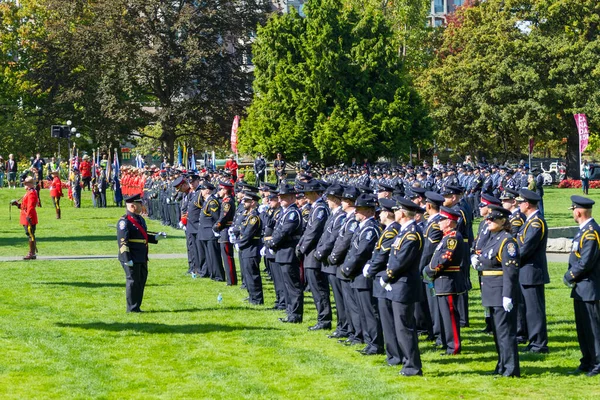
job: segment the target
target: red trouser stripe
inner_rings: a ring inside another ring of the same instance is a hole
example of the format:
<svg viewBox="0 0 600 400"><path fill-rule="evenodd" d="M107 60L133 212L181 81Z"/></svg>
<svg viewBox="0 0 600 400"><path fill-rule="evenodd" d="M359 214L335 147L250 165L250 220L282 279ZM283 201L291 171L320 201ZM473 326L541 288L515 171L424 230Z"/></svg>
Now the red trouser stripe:
<svg viewBox="0 0 600 400"><path fill-rule="evenodd" d="M458 336L458 329L457 322L455 316L455 311L453 297L451 294L449 297L448 295L448 301L451 321L453 333L454 345L454 350L453 354L457 354L460 350L460 344Z"/></svg>
<svg viewBox="0 0 600 400"><path fill-rule="evenodd" d="M303 261L300 261L299 274L300 272L300 281L304 286L305 282L304 271Z"/></svg>
<svg viewBox="0 0 600 400"><path fill-rule="evenodd" d="M229 266L229 272L232 285L236 283L236 277L233 268L232 257L230 254L230 248L231 244L227 243L224 244L225 252L227 256L226 258Z"/></svg>

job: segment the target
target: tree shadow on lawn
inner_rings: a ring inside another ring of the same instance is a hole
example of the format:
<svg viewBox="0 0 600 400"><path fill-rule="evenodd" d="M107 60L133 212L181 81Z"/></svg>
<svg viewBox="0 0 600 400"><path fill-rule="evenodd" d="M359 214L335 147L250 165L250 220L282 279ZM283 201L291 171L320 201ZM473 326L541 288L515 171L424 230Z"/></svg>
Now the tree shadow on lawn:
<svg viewBox="0 0 600 400"><path fill-rule="evenodd" d="M36 284L46 285L69 286L85 288L95 288L116 287L120 287L125 288L125 283L119 283L97 282L40 282ZM145 287L152 286L150 287L161 286L172 286L165 284L146 284Z"/></svg>
<svg viewBox="0 0 600 400"><path fill-rule="evenodd" d="M146 314L161 313L175 313L192 312L215 311L243 310L244 311L257 311L264 312L266 311L275 313L277 311L271 309L258 306L249 306L243 307L245 306L215 306L200 308L173 309L153 310L145 310L144 313Z"/></svg>
<svg viewBox="0 0 600 400"><path fill-rule="evenodd" d="M281 330L277 328L269 327L246 326L242 325L237 326L217 324L200 324L172 325L157 323L136 322L122 323L117 322L113 323L98 322L77 324L69 323L55 323L56 326L64 328L73 328L91 330L99 330L113 332L131 331L154 334L173 334L171 333L192 334L218 332L230 332L244 330Z"/></svg>

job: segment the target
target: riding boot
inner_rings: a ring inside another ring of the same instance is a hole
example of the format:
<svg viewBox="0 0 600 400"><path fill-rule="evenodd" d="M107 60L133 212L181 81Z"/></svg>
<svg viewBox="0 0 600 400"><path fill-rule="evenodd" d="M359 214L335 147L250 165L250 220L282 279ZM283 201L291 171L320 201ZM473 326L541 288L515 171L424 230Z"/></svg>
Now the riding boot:
<svg viewBox="0 0 600 400"><path fill-rule="evenodd" d="M36 258L36 246L34 241L29 241L29 254L22 259L27 260L35 260Z"/></svg>
<svg viewBox="0 0 600 400"><path fill-rule="evenodd" d="M60 219L61 217L61 213L60 209L56 209L56 219Z"/></svg>

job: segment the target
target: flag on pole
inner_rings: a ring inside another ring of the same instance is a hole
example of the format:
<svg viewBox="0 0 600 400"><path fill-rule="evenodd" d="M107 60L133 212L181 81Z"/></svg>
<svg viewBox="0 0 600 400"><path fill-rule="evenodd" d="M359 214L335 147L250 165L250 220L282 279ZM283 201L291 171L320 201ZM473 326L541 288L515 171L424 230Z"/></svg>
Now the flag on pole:
<svg viewBox="0 0 600 400"><path fill-rule="evenodd" d="M183 158L182 149L180 145L178 145L178 165L181 166L182 166L183 162Z"/></svg>
<svg viewBox="0 0 600 400"><path fill-rule="evenodd" d="M231 150L235 153L239 152L238 151L237 146L238 142L237 139L237 135L239 124L240 117L236 115L234 118L233 125L232 124L230 143L231 141Z"/></svg>
<svg viewBox="0 0 600 400"><path fill-rule="evenodd" d="M196 166L196 161L193 147L191 150L190 165L190 169L193 171L197 171Z"/></svg>
<svg viewBox="0 0 600 400"><path fill-rule="evenodd" d="M574 114L574 116L578 130L579 136L579 148L580 154L584 152L588 145L589 139L589 129L586 114Z"/></svg>
<svg viewBox="0 0 600 400"><path fill-rule="evenodd" d="M213 171L216 170L216 159L215 152L214 149L211 153L211 168Z"/></svg>
<svg viewBox="0 0 600 400"><path fill-rule="evenodd" d="M184 141L183 148L183 153L182 155L184 161L185 159L185 168L188 169L189 169L189 158L186 144Z"/></svg>

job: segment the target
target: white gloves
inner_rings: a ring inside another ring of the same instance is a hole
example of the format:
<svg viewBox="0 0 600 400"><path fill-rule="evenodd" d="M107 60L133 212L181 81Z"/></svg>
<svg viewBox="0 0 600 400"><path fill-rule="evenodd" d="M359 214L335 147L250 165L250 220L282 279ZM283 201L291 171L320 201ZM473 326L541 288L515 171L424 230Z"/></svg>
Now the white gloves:
<svg viewBox="0 0 600 400"><path fill-rule="evenodd" d="M156 241L158 241L163 238L166 238L167 236L166 232L158 232L155 236Z"/></svg>
<svg viewBox="0 0 600 400"><path fill-rule="evenodd" d="M392 288L390 284L385 282L381 276L380 278L380 282L379 282L382 287L387 291L392 291Z"/></svg>
<svg viewBox="0 0 600 400"><path fill-rule="evenodd" d="M510 312L513 308L513 306L512 299L507 297L503 297L503 307L506 312Z"/></svg>
<svg viewBox="0 0 600 400"><path fill-rule="evenodd" d="M181 221L178 223L178 227L181 229L185 229L183 228L185 227Z"/></svg>
<svg viewBox="0 0 600 400"><path fill-rule="evenodd" d="M271 249L268 249L268 250L271 255L275 255L275 251Z"/></svg>
<svg viewBox="0 0 600 400"><path fill-rule="evenodd" d="M216 237L220 237L220 233L219 233L214 230L213 231L213 235Z"/></svg>
<svg viewBox="0 0 600 400"><path fill-rule="evenodd" d="M471 258L471 264L473 269L478 271L481 264L479 260L479 255L475 254L472 254L470 260Z"/></svg>
<svg viewBox="0 0 600 400"><path fill-rule="evenodd" d="M239 252L240 248L239 250L239 244L235 243L237 244L234 244L234 246L235 250Z"/></svg>
<svg viewBox="0 0 600 400"><path fill-rule="evenodd" d="M229 240L230 243L234 243L236 238L235 235L232 230L228 230L228 234Z"/></svg>
<svg viewBox="0 0 600 400"><path fill-rule="evenodd" d="M133 261L131 260L130 260L126 262L125 261L124 265L130 267L134 266L133 265Z"/></svg>
<svg viewBox="0 0 600 400"><path fill-rule="evenodd" d="M261 257L265 257L266 255L266 249L267 248L263 247L260 249L260 253Z"/></svg>
<svg viewBox="0 0 600 400"><path fill-rule="evenodd" d="M366 264L364 267L362 272L364 277L367 278L369 277L368 271L370 266L370 264Z"/></svg>

